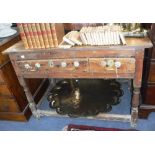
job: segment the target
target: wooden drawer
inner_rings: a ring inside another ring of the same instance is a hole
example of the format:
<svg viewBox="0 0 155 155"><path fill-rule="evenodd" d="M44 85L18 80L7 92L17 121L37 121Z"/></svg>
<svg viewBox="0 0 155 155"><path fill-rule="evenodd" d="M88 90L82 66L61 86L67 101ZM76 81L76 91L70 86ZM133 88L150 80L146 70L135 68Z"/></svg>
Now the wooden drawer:
<svg viewBox="0 0 155 155"><path fill-rule="evenodd" d="M6 84L0 84L0 95L8 95L8 96L12 95L8 88Z"/></svg>
<svg viewBox="0 0 155 155"><path fill-rule="evenodd" d="M4 83L5 82L2 76L1 70L0 72L0 83Z"/></svg>
<svg viewBox="0 0 155 155"><path fill-rule="evenodd" d="M151 85L147 86L147 87L145 91L144 98L144 104L148 104L155 105L155 85Z"/></svg>
<svg viewBox="0 0 155 155"><path fill-rule="evenodd" d="M0 97L0 112L19 112L19 108L17 104L14 99L10 99L6 98L8 99Z"/></svg>
<svg viewBox="0 0 155 155"><path fill-rule="evenodd" d="M57 59L41 60L35 60L19 61L17 63L19 67L22 72L37 72L42 73L47 72L45 73L52 72L84 72L88 72L88 59L82 58L78 59Z"/></svg>
<svg viewBox="0 0 155 155"><path fill-rule="evenodd" d="M135 71L135 59L133 58L90 58L89 61L90 66L90 70L91 72L106 73L134 73Z"/></svg>
<svg viewBox="0 0 155 155"><path fill-rule="evenodd" d="M155 62L151 62L150 66L150 70L148 80L150 82L155 82Z"/></svg>

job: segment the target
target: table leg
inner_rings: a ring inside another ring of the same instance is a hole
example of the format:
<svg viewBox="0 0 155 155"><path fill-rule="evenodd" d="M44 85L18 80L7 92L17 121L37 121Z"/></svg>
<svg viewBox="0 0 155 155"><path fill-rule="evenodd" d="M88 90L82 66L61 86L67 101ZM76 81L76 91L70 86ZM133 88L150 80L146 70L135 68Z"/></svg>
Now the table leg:
<svg viewBox="0 0 155 155"><path fill-rule="evenodd" d="M135 60L136 58L135 71L135 75L133 81L133 91L131 110L131 126L134 127L135 127L138 119L138 107L140 103L140 90L142 81L142 77L143 65L144 51L142 50L138 51L136 51Z"/></svg>
<svg viewBox="0 0 155 155"><path fill-rule="evenodd" d="M138 118L138 109L139 103L140 99L139 101L140 97L140 88L134 88L133 93L132 100L131 115L131 125L132 127L136 127L136 125Z"/></svg>
<svg viewBox="0 0 155 155"><path fill-rule="evenodd" d="M24 78L20 76L21 77L18 76L19 81L24 90L26 96L29 104L29 107L34 117L39 118L40 118L40 115L37 111L36 105L34 101L33 97L26 83Z"/></svg>

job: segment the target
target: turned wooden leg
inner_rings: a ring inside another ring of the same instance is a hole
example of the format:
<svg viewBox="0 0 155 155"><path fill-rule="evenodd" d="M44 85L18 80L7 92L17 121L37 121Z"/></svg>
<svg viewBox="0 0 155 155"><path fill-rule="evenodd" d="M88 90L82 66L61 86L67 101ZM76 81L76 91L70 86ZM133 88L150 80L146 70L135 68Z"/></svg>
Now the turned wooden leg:
<svg viewBox="0 0 155 155"><path fill-rule="evenodd" d="M138 118L138 108L140 100L139 101L140 97L140 88L134 88L133 93L132 100L131 115L131 125L132 127L136 127L137 122Z"/></svg>
<svg viewBox="0 0 155 155"><path fill-rule="evenodd" d="M138 107L140 103L140 91L142 79L143 62L144 54L144 50L139 50L141 51L136 51L135 59L136 59L135 69L135 73L133 81L133 94L132 99L131 114L131 126L134 127L135 127L138 119Z"/></svg>
<svg viewBox="0 0 155 155"><path fill-rule="evenodd" d="M26 96L29 104L29 106L34 117L39 118L40 116L40 115L37 111L35 102L34 101L33 97L26 83L24 78L20 76L21 77L18 76L19 81L24 90Z"/></svg>

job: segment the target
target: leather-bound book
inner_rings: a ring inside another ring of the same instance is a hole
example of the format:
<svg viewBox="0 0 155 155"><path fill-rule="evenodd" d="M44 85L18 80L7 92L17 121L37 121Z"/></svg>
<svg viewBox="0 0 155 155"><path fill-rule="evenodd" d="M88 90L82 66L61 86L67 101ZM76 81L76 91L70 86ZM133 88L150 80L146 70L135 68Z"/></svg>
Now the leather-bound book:
<svg viewBox="0 0 155 155"><path fill-rule="evenodd" d="M45 46L43 38L41 31L40 24L38 23L35 24L37 32L39 39L39 43L40 41L41 48L45 48Z"/></svg>
<svg viewBox="0 0 155 155"><path fill-rule="evenodd" d="M29 26L25 23L21 24L23 25L24 32L25 32L28 44L30 49L34 48L33 47L32 41L31 38L28 27Z"/></svg>
<svg viewBox="0 0 155 155"><path fill-rule="evenodd" d="M45 26L45 24L44 23L40 23L40 26L43 39L44 40L45 48L49 48L50 47L48 39L47 32Z"/></svg>
<svg viewBox="0 0 155 155"><path fill-rule="evenodd" d="M41 48L41 44L40 43L39 38L36 27L35 23L32 23L31 26L33 34L37 48Z"/></svg>
<svg viewBox="0 0 155 155"><path fill-rule="evenodd" d="M19 29L20 33L20 36L23 42L25 49L28 49L29 47L25 33L23 27L21 23L18 23L17 25Z"/></svg>
<svg viewBox="0 0 155 155"><path fill-rule="evenodd" d="M51 23L50 26L51 26L51 30L52 34L55 47L57 47L59 44L60 43L62 42L64 34L65 34L64 31L64 27L62 23Z"/></svg>
<svg viewBox="0 0 155 155"><path fill-rule="evenodd" d="M45 23L45 27L47 34L48 39L50 47L54 47L54 42L53 41L52 34L51 30L50 25L49 23Z"/></svg>
<svg viewBox="0 0 155 155"><path fill-rule="evenodd" d="M33 48L37 48L37 47L34 35L32 29L31 25L33 25L29 23L27 24L30 36L33 46Z"/></svg>

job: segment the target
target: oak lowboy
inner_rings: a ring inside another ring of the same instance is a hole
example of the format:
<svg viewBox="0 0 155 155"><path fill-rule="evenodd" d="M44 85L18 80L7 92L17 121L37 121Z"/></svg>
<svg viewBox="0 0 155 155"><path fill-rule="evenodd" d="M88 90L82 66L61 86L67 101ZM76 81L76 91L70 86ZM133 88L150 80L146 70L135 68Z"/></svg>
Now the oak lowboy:
<svg viewBox="0 0 155 155"><path fill-rule="evenodd" d="M126 38L127 45L123 46L85 46L75 47L68 49L60 49L58 48L34 50L27 50L23 48L22 42L20 42L10 48L3 53L8 54L16 72L18 78L25 91L29 104L30 108L32 112L35 117L39 117L43 115L52 116L58 115L52 111L41 110L37 108L35 104L31 94L25 82L25 78L87 78L92 79L97 78L101 79L104 78L113 79L117 78L122 79L131 79L133 82L133 91L131 105L131 115L107 114L100 114L94 117L87 117L90 118L94 118L112 120L127 121L131 122L131 126L135 126L137 121L138 115L138 108L140 100L140 93L141 83L143 64L144 53L144 49L152 47L152 44L148 38Z"/></svg>

